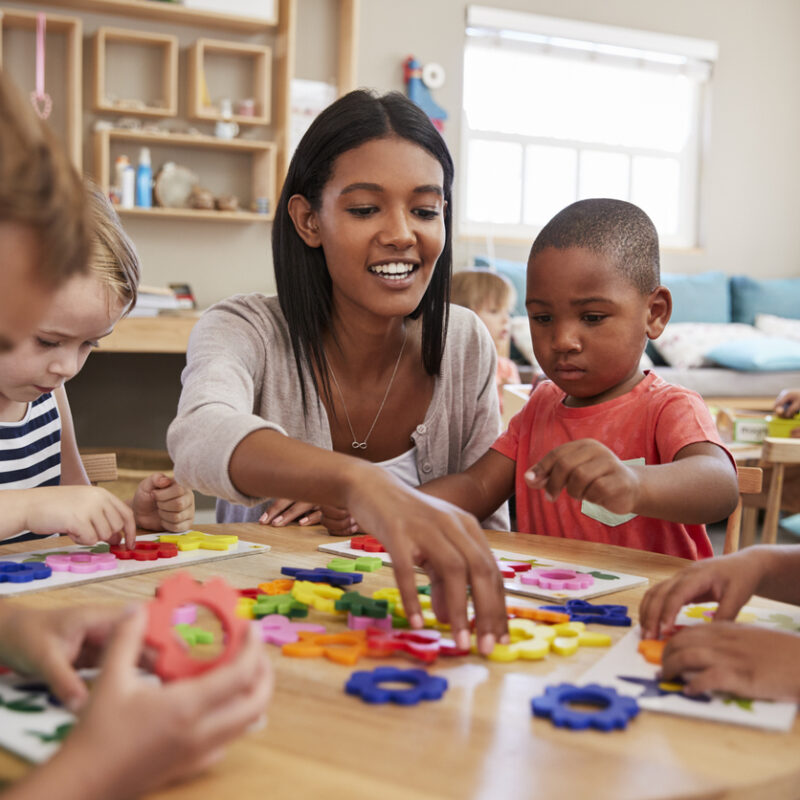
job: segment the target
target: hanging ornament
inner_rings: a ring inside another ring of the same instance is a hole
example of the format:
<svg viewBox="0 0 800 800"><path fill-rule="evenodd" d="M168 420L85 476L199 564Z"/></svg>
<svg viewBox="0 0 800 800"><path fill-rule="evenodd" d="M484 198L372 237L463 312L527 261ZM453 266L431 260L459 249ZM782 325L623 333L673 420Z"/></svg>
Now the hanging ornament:
<svg viewBox="0 0 800 800"><path fill-rule="evenodd" d="M52 100L50 96L45 90L45 46L46 14L39 12L36 19L36 60L35 91L31 92L30 98L34 109L39 117L44 120L48 118L52 110Z"/></svg>

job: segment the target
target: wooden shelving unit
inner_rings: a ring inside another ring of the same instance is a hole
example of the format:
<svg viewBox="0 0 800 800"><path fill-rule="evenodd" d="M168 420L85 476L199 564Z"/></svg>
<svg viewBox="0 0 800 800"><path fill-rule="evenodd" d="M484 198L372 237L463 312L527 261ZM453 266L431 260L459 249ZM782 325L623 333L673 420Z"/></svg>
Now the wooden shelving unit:
<svg viewBox="0 0 800 800"><path fill-rule="evenodd" d="M98 353L165 353L181 354L186 352L190 333L197 321L198 316L184 316L161 315L154 317L143 317L125 318L116 325L113 332L101 341Z"/></svg>
<svg viewBox="0 0 800 800"><path fill-rule="evenodd" d="M58 98L65 106L65 145L72 160L78 169L82 169L82 21L78 18L46 13L47 34L63 34L66 38L66 62L64 66L67 98ZM2 43L3 30L17 29L35 32L37 13L12 9L2 9L0 13L0 68L3 64Z"/></svg>
<svg viewBox="0 0 800 800"><path fill-rule="evenodd" d="M269 20L260 18L225 14L218 12L187 8L177 4L147 0L30 0L30 2L51 6L64 7L73 10L103 14L111 14L178 24L221 29L244 33L256 34L275 27L278 23L277 17Z"/></svg>
<svg viewBox="0 0 800 800"><path fill-rule="evenodd" d="M94 38L95 62L93 108L98 111L111 112L128 115L140 115L154 117L175 117L178 109L178 40L175 36L136 31L120 28L101 27L96 32ZM107 75L109 68L108 48L115 43L122 43L139 46L143 49L161 51L160 89L163 106L145 105L141 107L131 107L118 104L109 100L107 90Z"/></svg>
<svg viewBox="0 0 800 800"><path fill-rule="evenodd" d="M220 221L265 222L273 219L276 200L276 145L270 142L240 139L225 140L210 136L173 133L157 133L135 130L112 129L96 131L94 153L96 181L104 192L108 192L110 183L111 143L117 141L149 146L160 145L171 147L185 147L251 154L253 159L251 197L266 197L269 201L270 214L259 214L246 211L232 212L176 208L148 208L119 209L121 214L137 215L141 217L172 219L200 219Z"/></svg>
<svg viewBox="0 0 800 800"><path fill-rule="evenodd" d="M252 62L252 96L256 105L256 112L254 116L235 114L230 119L241 125L268 125L271 120L271 74L272 52L270 47L202 38L194 43L188 52L189 79L188 90L188 112L191 119L214 121L222 119L217 109L208 107L204 101L204 84L210 84L206 55L219 54L245 59Z"/></svg>

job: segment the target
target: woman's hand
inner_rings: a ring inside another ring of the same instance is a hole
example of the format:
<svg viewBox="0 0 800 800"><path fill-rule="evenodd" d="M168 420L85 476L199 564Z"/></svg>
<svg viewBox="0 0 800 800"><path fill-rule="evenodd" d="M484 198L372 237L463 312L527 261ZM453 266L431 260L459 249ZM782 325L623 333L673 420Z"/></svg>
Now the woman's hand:
<svg viewBox="0 0 800 800"><path fill-rule="evenodd" d="M296 521L300 526L309 526L319 524L323 515L318 505L306 502L297 502L284 498L275 498L267 504L267 509L259 519L259 524L281 527L288 525Z"/></svg>

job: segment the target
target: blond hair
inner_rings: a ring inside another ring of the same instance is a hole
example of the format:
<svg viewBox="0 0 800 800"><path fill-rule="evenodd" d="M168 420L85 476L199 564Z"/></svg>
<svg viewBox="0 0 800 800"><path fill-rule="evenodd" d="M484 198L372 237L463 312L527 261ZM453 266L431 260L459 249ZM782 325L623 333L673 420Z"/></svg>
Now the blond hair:
<svg viewBox="0 0 800 800"><path fill-rule="evenodd" d="M450 302L457 305L464 306L476 312L490 306L495 306L499 308L512 308L515 302L515 290L511 283L498 273L485 269L468 269L455 272L452 277Z"/></svg>
<svg viewBox="0 0 800 800"><path fill-rule="evenodd" d="M33 228L39 245L38 278L55 288L72 275L86 270L90 245L90 227L86 194L79 175L62 148L48 128L37 117L10 80L0 70L0 223L10 222Z"/></svg>
<svg viewBox="0 0 800 800"><path fill-rule="evenodd" d="M135 305L140 281L140 263L133 243L123 229L119 217L104 193L91 182L87 181L93 237L89 268L126 304L128 311Z"/></svg>

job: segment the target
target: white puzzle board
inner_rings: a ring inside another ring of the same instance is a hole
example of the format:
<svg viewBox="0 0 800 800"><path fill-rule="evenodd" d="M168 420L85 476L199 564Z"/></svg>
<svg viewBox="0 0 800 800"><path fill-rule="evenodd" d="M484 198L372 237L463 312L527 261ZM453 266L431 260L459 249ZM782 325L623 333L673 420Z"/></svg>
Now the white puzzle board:
<svg viewBox="0 0 800 800"><path fill-rule="evenodd" d="M581 677L581 684L596 683L614 688L621 694L635 697L641 708L646 710L778 731L790 731L793 725L797 707L794 703L750 700L716 692L706 696L707 700L690 699L678 691L675 683L660 684L657 677L661 666L647 662L637 650L641 635L639 626L635 626L605 655ZM780 630L800 630L800 609L793 613L776 612L747 606L740 612L739 621ZM699 606L686 606L676 620L682 625L707 624L708 617L696 616L692 609L713 609L715 604L703 604ZM623 680L621 676L648 682L644 684Z"/></svg>
<svg viewBox="0 0 800 800"><path fill-rule="evenodd" d="M584 589L562 590L558 591L521 583L519 575L504 580L504 585L507 592L549 601L554 604L562 604L565 600L574 598L589 599L624 590L647 583L648 579L644 577L622 573L615 570L601 570L591 566L555 561L543 558L533 558L528 555L495 549L491 549L498 560L519 561L531 563L532 567L548 567L571 570L591 574L594 580L592 585ZM392 562L388 552L372 553L350 547L350 538L330 544L319 545L319 551L342 557L358 558L364 556L380 557L384 564L390 566Z"/></svg>
<svg viewBox="0 0 800 800"><path fill-rule="evenodd" d="M142 573L190 566L194 564L215 560L221 560L268 551L270 546L239 540L235 545L231 545L227 550L195 550L179 551L176 557L150 561L118 560L114 570L104 570L83 574L68 572L54 571L49 578L22 583L0 582L0 597L17 595L30 592L54 589L138 574ZM4 555L0 546L0 561L19 563L30 561L32 557L56 553L89 553L93 548L86 546L70 545L65 547L47 549ZM137 537L137 541L156 541L161 534L156 533Z"/></svg>

